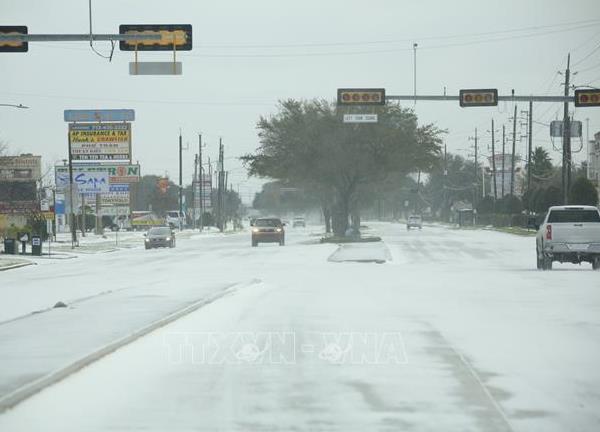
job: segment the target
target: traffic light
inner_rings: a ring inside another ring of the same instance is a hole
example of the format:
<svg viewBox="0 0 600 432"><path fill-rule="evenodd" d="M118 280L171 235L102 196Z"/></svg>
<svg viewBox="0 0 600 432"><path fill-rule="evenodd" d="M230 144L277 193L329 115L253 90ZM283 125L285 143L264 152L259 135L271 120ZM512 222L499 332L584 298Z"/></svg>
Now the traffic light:
<svg viewBox="0 0 600 432"><path fill-rule="evenodd" d="M119 47L121 51L135 51L137 46L137 51L173 51L174 49L178 51L188 51L192 49L192 25L188 24L179 24L175 25L119 25L119 34L127 35L136 34L145 35L160 34L162 39L156 40L136 40L120 41Z"/></svg>
<svg viewBox="0 0 600 432"><path fill-rule="evenodd" d="M385 89L381 88L374 88L370 89L338 89L337 94L337 101L338 105L385 105Z"/></svg>
<svg viewBox="0 0 600 432"><path fill-rule="evenodd" d="M498 93L497 89L464 89L459 91L459 101L461 107L490 106L497 106L498 102Z"/></svg>
<svg viewBox="0 0 600 432"><path fill-rule="evenodd" d="M0 41L0 52L28 52L28 42L16 42ZM0 35L24 35L28 34L28 30L27 26L0 26Z"/></svg>
<svg viewBox="0 0 600 432"><path fill-rule="evenodd" d="M581 107L600 106L600 89L579 89L575 91L574 95L575 99L575 107Z"/></svg>

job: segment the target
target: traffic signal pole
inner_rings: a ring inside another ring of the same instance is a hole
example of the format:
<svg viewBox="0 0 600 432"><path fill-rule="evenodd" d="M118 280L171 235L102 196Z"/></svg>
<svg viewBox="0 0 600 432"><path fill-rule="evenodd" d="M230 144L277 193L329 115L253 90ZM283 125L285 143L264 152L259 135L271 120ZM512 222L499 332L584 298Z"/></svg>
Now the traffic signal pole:
<svg viewBox="0 0 600 432"><path fill-rule="evenodd" d="M562 178L563 200L563 204L567 205L569 191L571 180L571 154L570 131L570 121L567 101L564 102L563 123L563 141L562 164ZM566 99L569 95L570 65L570 53L567 59L567 67L565 73L564 94Z"/></svg>
<svg viewBox="0 0 600 432"><path fill-rule="evenodd" d="M182 153L183 149L182 144L182 136L180 131L179 138L179 192L178 196L179 204L179 216L178 214L180 232L183 228L181 221L181 217L183 213L183 194L182 161Z"/></svg>

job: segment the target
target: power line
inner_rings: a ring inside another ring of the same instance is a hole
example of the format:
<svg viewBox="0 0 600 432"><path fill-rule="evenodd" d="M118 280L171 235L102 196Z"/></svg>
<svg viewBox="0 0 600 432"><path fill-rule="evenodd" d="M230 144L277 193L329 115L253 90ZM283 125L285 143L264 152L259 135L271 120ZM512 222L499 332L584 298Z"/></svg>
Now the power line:
<svg viewBox="0 0 600 432"><path fill-rule="evenodd" d="M199 54L181 53L182 57L217 58L282 58L305 57L338 56L369 55L387 53L395 53L405 51L411 51L413 47L395 47L395 48L363 50L359 51L337 51L315 52L287 53L223 53L219 54L203 53ZM568 32L596 26L600 20L591 20L559 25L534 27L512 30L474 34L481 36L523 31L530 29L539 29L570 25L573 27L541 32L536 31L526 34L459 42L428 46L424 45L419 48L430 50L482 44L536 37L558 33ZM345 43L340 42L319 44L255 45L231 45L230 48L246 49L251 48L264 48L269 49L299 47L353 46L378 43L396 44L402 42L418 40L433 40L466 37L462 35L454 35L456 36L411 38L404 40L376 41ZM196 49L211 48L219 48L219 46L208 46L204 45ZM78 49L46 45L41 46L64 49ZM572 26L579 23L587 23L580 25Z"/></svg>
<svg viewBox="0 0 600 432"><path fill-rule="evenodd" d="M592 49L589 53L580 60L573 65L573 67L575 67L583 62L587 59L593 54L600 49L600 44L597 45L597 46Z"/></svg>

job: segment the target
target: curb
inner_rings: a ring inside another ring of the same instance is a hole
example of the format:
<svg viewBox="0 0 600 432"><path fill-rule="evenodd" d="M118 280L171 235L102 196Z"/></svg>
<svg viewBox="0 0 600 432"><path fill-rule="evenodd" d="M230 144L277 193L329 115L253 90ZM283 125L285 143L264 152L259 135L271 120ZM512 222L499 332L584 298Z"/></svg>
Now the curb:
<svg viewBox="0 0 600 432"><path fill-rule="evenodd" d="M107 345L91 353L63 368L50 373L0 398L0 414L14 407L21 402L48 387L55 384L91 364L146 335L183 317L234 292L240 288L256 284L261 280L254 279L247 282L233 284L226 287L209 297L201 299L150 324L135 331L129 335Z"/></svg>
<svg viewBox="0 0 600 432"><path fill-rule="evenodd" d="M37 263L32 262L28 262L26 263L21 263L3 267L0 267L0 271L6 271L23 267L31 265L37 265Z"/></svg>

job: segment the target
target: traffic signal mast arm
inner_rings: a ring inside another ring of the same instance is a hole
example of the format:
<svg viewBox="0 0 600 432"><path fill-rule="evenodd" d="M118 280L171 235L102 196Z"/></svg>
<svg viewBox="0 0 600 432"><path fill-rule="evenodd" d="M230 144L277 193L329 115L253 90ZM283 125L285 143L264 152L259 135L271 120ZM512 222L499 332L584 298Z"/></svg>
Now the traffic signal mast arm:
<svg viewBox="0 0 600 432"><path fill-rule="evenodd" d="M574 102L574 96L536 96L532 95L528 96L511 96L498 96L498 101L521 102L530 102L528 101L537 102ZM411 100L434 101L460 101L460 98L457 94L456 96L444 95L386 95L385 97L386 101L399 100Z"/></svg>
<svg viewBox="0 0 600 432"><path fill-rule="evenodd" d="M156 41L161 40L162 36L158 34L73 34L0 34L0 42L16 43L21 42L48 42L83 41L110 41Z"/></svg>

